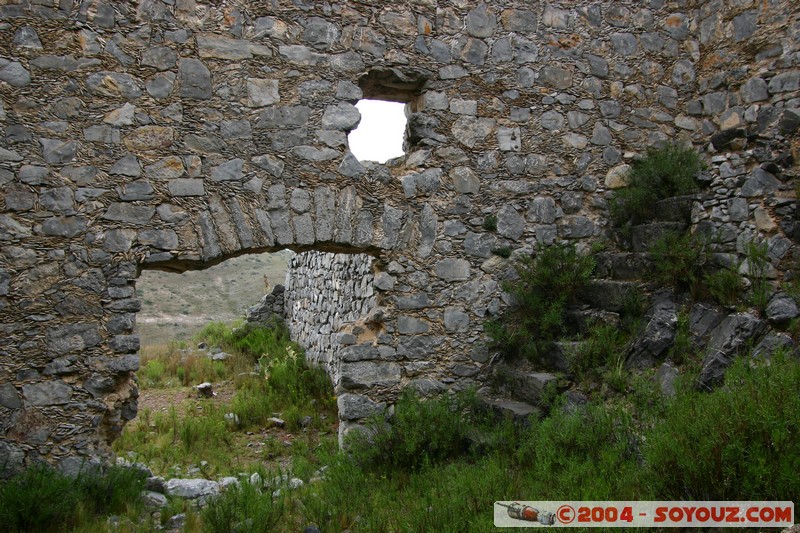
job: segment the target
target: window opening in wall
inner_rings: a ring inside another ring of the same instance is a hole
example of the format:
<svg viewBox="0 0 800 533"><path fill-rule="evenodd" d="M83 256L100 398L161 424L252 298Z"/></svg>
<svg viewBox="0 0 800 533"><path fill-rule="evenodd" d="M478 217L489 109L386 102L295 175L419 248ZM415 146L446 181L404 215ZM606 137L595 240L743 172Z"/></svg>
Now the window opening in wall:
<svg viewBox="0 0 800 533"><path fill-rule="evenodd" d="M405 104L396 102L367 99L362 99L356 105L361 114L361 120L357 128L348 135L350 149L357 159L361 161L374 161L382 164L391 159L404 155L403 144L407 121L405 113Z"/></svg>

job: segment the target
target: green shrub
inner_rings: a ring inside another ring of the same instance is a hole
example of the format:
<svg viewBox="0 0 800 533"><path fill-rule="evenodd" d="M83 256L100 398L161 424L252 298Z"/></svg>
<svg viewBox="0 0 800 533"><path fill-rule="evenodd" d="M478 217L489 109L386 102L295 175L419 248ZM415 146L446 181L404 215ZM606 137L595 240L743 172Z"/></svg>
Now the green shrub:
<svg viewBox="0 0 800 533"><path fill-rule="evenodd" d="M723 268L704 276L704 283L712 297L721 304L725 306L734 306L738 300L742 292L743 286L741 277L735 268Z"/></svg>
<svg viewBox="0 0 800 533"><path fill-rule="evenodd" d="M533 359L538 358L543 348L564 333L566 308L590 279L595 264L592 257L578 254L573 245L554 244L550 246L539 246L535 254L522 257L514 266L518 276L517 280L503 283L503 289L513 296L514 302L501 319L488 322L486 331L495 347L512 357L520 355Z"/></svg>
<svg viewBox="0 0 800 533"><path fill-rule="evenodd" d="M359 464L370 470L385 471L418 469L426 465L461 456L468 452L470 444L469 433L477 418L477 403L474 394L464 394L453 396L445 395L427 400L420 400L411 389L406 389L396 403L394 417L389 425L381 415L370 420L367 432L356 432L350 443L350 448Z"/></svg>
<svg viewBox="0 0 800 533"><path fill-rule="evenodd" d="M755 365L745 357L739 358L726 373L726 386L709 393L694 391L689 387L677 396L667 407L665 416L648 435L644 455L648 474L647 481L657 499L699 500L800 500L800 419L797 415L800 410L800 365L791 358L776 353L769 364Z"/></svg>
<svg viewBox="0 0 800 533"><path fill-rule="evenodd" d="M497 228L497 224L498 220L496 216L492 215L487 215L484 219L482 226L486 231L496 232Z"/></svg>
<svg viewBox="0 0 800 533"><path fill-rule="evenodd" d="M684 234L672 232L665 235L654 243L650 250L653 265L652 274L655 281L663 285L674 287L679 290L688 290L693 298L699 297L703 289L704 270L711 256L708 244L704 239L693 234Z"/></svg>
<svg viewBox="0 0 800 533"><path fill-rule="evenodd" d="M508 258L511 256L512 252L511 248L507 246L505 246L501 247L495 248L491 250L492 254L496 255L503 258Z"/></svg>
<svg viewBox="0 0 800 533"><path fill-rule="evenodd" d="M689 313L685 311L680 311L678 315L676 335L673 345L670 349L668 355L671 360L676 364L683 364L687 360L693 349L689 320Z"/></svg>
<svg viewBox="0 0 800 533"><path fill-rule="evenodd" d="M758 243L751 241L747 243L746 252L746 260L748 268L748 277L751 281L750 294L751 303L759 312L763 314L771 297L771 288L768 280L766 276L766 272L769 265L768 252L768 246L766 242L762 243Z"/></svg>
<svg viewBox="0 0 800 533"><path fill-rule="evenodd" d="M120 514L132 508L141 510L141 492L144 487L145 474L137 470L111 467L104 473L95 472L83 473L74 479L56 471L47 465L40 464L32 466L6 482L0 485L0 523L4 532L62 532L84 524L95 516L113 513Z"/></svg>
<svg viewBox="0 0 800 533"><path fill-rule="evenodd" d="M245 482L240 485L236 485L229 487L218 497L212 500L201 514L202 519L203 531L218 533L229 533L234 531L244 533L265 533L271 531L276 527L284 512L284 504L281 498L274 499L269 491L264 493L254 485Z"/></svg>
<svg viewBox="0 0 800 533"><path fill-rule="evenodd" d="M626 187L617 190L610 203L611 218L616 225L622 227L640 224L651 219L653 215L653 207L656 202L671 197L693 193L697 190L695 178L702 168L702 163L698 154L694 149L675 144L669 144L660 148L649 150L645 157L633 162Z"/></svg>
<svg viewBox="0 0 800 533"><path fill-rule="evenodd" d="M570 358L570 365L571 371L580 377L593 372L601 368L615 369L621 357L624 364L624 351L628 340L628 335L615 324L595 324L590 329L580 347Z"/></svg>

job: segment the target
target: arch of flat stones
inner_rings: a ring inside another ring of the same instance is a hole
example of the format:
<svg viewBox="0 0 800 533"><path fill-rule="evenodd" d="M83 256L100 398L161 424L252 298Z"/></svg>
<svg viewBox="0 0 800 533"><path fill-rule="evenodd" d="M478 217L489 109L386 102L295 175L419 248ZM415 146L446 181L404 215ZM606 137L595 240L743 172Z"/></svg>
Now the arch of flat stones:
<svg viewBox="0 0 800 533"><path fill-rule="evenodd" d="M502 1L319 2L82 1L47 2L22 0L0 4L0 119L6 134L0 145L0 335L0 464L1 475L40 457L70 468L84 460L107 457L110 443L136 414L138 353L135 281L142 267L181 270L208 266L239 254L283 249L358 252L373 255L378 306L368 320L373 335L342 348L336 381L344 430L390 403L409 384L427 392L476 382L487 366L482 323L504 305L499 285L510 267L491 250L507 246L521 251L556 240L586 241L603 235L604 192L621 184L623 154L681 135L698 144L734 118L720 97L698 105L699 43L726 45L759 36L758 17L774 20L772 1L723 24L723 12L677 12L680 3L605 0L587 3ZM363 96L408 102L407 156L391 167L360 162L347 150L347 134L361 118L354 104ZM788 71L769 82L770 95L797 89L797 74ZM744 100L766 99L767 83L762 78L741 88ZM498 217L496 230L483 228L487 214ZM699 105L707 120L694 119Z"/></svg>

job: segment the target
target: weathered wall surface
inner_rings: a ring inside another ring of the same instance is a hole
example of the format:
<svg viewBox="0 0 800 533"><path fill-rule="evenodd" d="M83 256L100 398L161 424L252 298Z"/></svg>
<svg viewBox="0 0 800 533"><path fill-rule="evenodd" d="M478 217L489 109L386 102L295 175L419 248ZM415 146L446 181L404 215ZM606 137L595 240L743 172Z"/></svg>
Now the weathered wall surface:
<svg viewBox="0 0 800 533"><path fill-rule="evenodd" d="M41 456L71 469L83 459L105 456L108 443L136 413L135 279L140 268L199 268L239 253L282 249L361 252L373 255L377 337L351 347L337 370L345 430L410 383L427 390L467 384L481 373L489 356L482 344L482 321L503 306L498 283L509 267L491 251L505 245L517 250L560 239L584 242L606 234L606 194L619 185L620 166L654 142L685 138L706 149L714 135L725 150L710 160L715 197L695 206L695 221L710 223L733 252L742 234L769 238L780 257L788 252L795 223L789 152L796 141L800 79L798 7L789 0L494 2L413 0L405 3L251 2L35 0L0 5L0 336L0 461L4 473ZM348 151L346 135L360 120L353 104L364 95L409 102L408 156L394 167L359 163ZM497 215L497 232L482 229L488 214Z"/></svg>

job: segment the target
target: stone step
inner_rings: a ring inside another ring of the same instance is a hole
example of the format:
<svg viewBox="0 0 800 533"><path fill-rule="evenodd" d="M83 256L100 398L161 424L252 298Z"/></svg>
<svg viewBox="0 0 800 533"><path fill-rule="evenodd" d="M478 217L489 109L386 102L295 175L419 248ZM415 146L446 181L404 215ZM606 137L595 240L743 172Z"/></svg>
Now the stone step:
<svg viewBox="0 0 800 533"><path fill-rule="evenodd" d="M506 386L514 399L530 404L538 406L541 402L542 398L546 393L547 387L557 387L558 378L555 375L544 372L536 372L515 370L513 367L509 367L506 376Z"/></svg>
<svg viewBox="0 0 800 533"><path fill-rule="evenodd" d="M690 222L692 206L695 201L702 201L703 196L699 194L692 194L668 198L656 202L653 207L654 221L661 222L669 222L686 223Z"/></svg>
<svg viewBox="0 0 800 533"><path fill-rule="evenodd" d="M674 222L657 222L653 223L633 226L631 235L633 252L646 252L660 239L670 233L682 233L686 231L688 227L688 223Z"/></svg>
<svg viewBox="0 0 800 533"><path fill-rule="evenodd" d="M576 332L584 336L596 325L612 325L616 327L620 326L621 321L619 313L605 310L587 309L572 309L567 311L566 315L566 319L569 330Z"/></svg>
<svg viewBox="0 0 800 533"><path fill-rule="evenodd" d="M586 304L594 309L607 311L618 313L622 311L626 300L634 291L639 289L640 283L632 281L612 280L599 279L590 281L578 294L578 298L579 302Z"/></svg>
<svg viewBox="0 0 800 533"><path fill-rule="evenodd" d="M651 266L651 262L647 253L625 252L602 252L595 255L596 265L595 274L598 278L602 278L618 280L636 280L645 278Z"/></svg>
<svg viewBox="0 0 800 533"><path fill-rule="evenodd" d="M489 411L499 418L508 420L521 425L528 425L530 416L538 418L542 415L541 410L537 407L527 403L513 400L501 399L483 398L482 402Z"/></svg>

